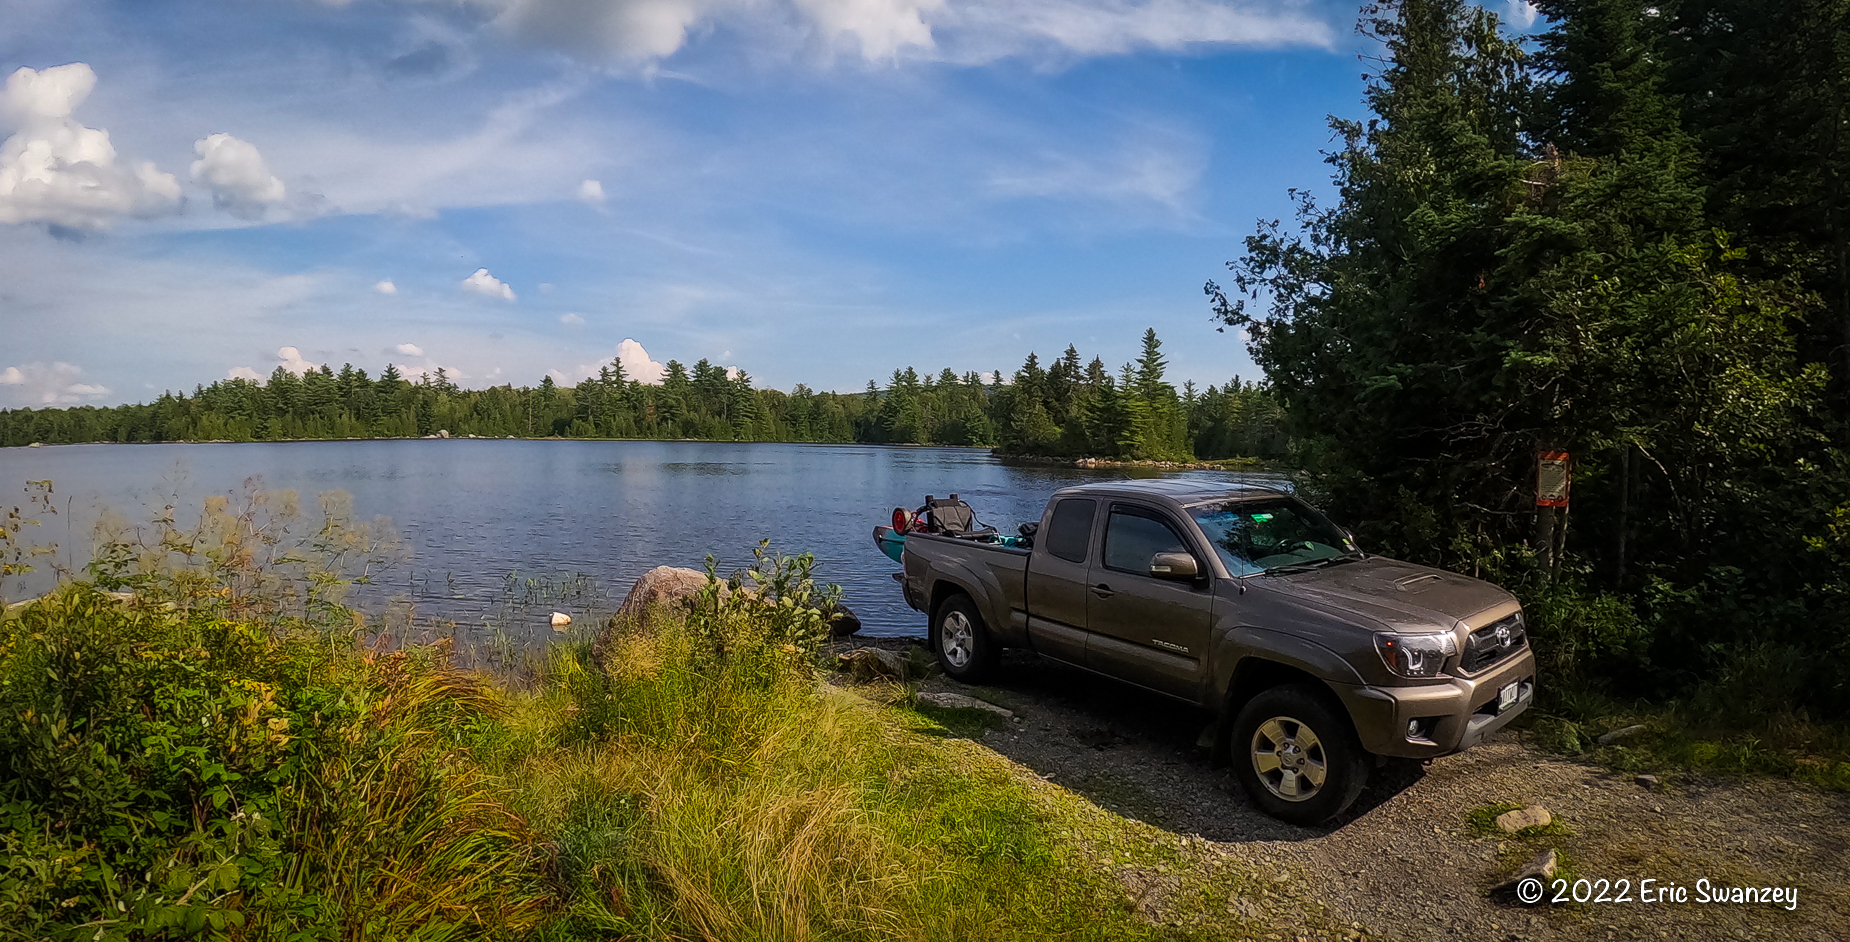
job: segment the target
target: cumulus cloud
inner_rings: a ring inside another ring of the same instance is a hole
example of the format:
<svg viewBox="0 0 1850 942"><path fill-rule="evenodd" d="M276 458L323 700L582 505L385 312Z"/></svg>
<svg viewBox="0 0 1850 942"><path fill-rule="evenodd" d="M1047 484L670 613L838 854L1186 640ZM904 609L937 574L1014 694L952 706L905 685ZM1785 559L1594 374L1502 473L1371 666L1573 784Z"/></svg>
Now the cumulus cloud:
<svg viewBox="0 0 1850 942"><path fill-rule="evenodd" d="M89 402L110 393L106 386L79 382L81 368L63 361L37 362L8 367L0 372L0 397L30 406L65 406Z"/></svg>
<svg viewBox="0 0 1850 942"><path fill-rule="evenodd" d="M566 313L559 318L561 324L573 326L583 326L586 322L582 315L575 313Z"/></svg>
<svg viewBox="0 0 1850 942"><path fill-rule="evenodd" d="M288 191L283 182L271 173L256 146L226 133L216 133L196 142L194 148L199 157L191 166L191 179L203 184L211 191L215 205L236 217L248 220L260 220L273 208L284 206Z"/></svg>
<svg viewBox="0 0 1850 942"><path fill-rule="evenodd" d="M227 379L240 379L261 382L264 380L263 376L253 369L245 366L239 366L228 370Z"/></svg>
<svg viewBox="0 0 1850 942"><path fill-rule="evenodd" d="M487 296L511 301L516 300L516 295L510 286L491 275L486 268L479 268L467 278L462 281L462 287L466 290Z"/></svg>
<svg viewBox="0 0 1850 942"><path fill-rule="evenodd" d="M1506 0L1507 11L1503 19L1525 30L1532 28L1539 16L1539 9L1530 0Z"/></svg>
<svg viewBox="0 0 1850 942"><path fill-rule="evenodd" d="M629 378L647 384L659 384L666 373L666 365L650 358L643 345L632 339L627 338L618 345L617 357Z"/></svg>
<svg viewBox="0 0 1850 942"><path fill-rule="evenodd" d="M389 352L394 352L401 355L415 357L420 357L424 356L424 352L422 348L415 344L406 342L397 345Z"/></svg>
<svg viewBox="0 0 1850 942"><path fill-rule="evenodd" d="M298 348L294 346L283 346L278 349L277 359L284 368L293 373L300 375L312 370L317 370L319 366L308 361L302 357Z"/></svg>
<svg viewBox="0 0 1850 942"><path fill-rule="evenodd" d="M593 204L600 204L604 202L606 197L600 181L586 178L580 185L577 196L582 201Z"/></svg>
<svg viewBox="0 0 1850 942"><path fill-rule="evenodd" d="M23 67L10 75L0 96L0 123L15 132L0 145L0 223L42 223L77 230L104 230L119 218L156 216L178 209L182 197L178 179L145 161L119 167L108 131L84 126L71 115L94 89L98 78L88 65L80 62L39 70Z"/></svg>
<svg viewBox="0 0 1850 942"><path fill-rule="evenodd" d="M398 289L395 283L389 280L382 280L373 285L373 290L379 294L391 296L398 294Z"/></svg>
<svg viewBox="0 0 1850 942"><path fill-rule="evenodd" d="M618 345L615 357L622 365L626 378L646 384L659 384L666 373L666 365L651 358L641 343L627 338ZM559 384L572 385L588 377L594 376L611 361L605 359L598 362L581 364L573 370L550 370L547 375L551 375Z"/></svg>

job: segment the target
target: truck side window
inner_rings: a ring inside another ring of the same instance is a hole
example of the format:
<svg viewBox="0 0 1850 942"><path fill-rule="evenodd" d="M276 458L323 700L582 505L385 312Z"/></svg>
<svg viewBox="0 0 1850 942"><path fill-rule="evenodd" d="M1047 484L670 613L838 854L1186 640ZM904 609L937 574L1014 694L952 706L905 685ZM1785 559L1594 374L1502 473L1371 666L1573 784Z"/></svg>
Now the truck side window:
<svg viewBox="0 0 1850 942"><path fill-rule="evenodd" d="M1109 516L1105 538L1104 565L1108 568L1144 575L1149 574L1152 557L1158 553L1173 552L1190 553L1187 546L1171 527L1159 520L1139 514L1122 512L1114 509Z"/></svg>
<svg viewBox="0 0 1850 942"><path fill-rule="evenodd" d="M1093 499L1067 499L1059 502L1054 508L1047 533L1041 536L1042 543L1051 554L1061 559L1076 563L1082 563L1086 560L1088 545L1096 504Z"/></svg>

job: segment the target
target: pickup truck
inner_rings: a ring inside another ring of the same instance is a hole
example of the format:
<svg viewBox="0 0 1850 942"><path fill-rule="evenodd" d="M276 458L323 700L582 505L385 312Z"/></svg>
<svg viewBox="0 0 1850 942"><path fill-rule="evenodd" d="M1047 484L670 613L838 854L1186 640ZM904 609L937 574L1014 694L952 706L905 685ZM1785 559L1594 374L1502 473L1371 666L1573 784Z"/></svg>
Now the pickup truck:
<svg viewBox="0 0 1850 942"><path fill-rule="evenodd" d="M1259 808L1300 825L1323 823L1344 811L1360 793L1372 768L1392 757L1424 759L1456 753L1481 742L1531 705L1537 671L1517 599L1489 582L1360 552L1351 534L1293 495L1262 487L1171 479L1096 483L1060 490L1051 497L1039 523L1021 527L1028 540L923 529L905 534L900 578L907 604L929 617L929 644L949 677L974 684L992 674L1003 648L1018 648L1203 708L1214 715L1214 762L1229 762Z"/></svg>

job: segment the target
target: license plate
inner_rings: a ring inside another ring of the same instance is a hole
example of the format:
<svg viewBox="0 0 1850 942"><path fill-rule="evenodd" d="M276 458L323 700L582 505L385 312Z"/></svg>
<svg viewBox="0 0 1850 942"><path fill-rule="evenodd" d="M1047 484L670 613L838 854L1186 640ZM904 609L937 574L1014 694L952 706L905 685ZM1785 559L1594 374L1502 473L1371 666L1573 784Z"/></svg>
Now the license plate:
<svg viewBox="0 0 1850 942"><path fill-rule="evenodd" d="M1517 700L1520 688L1520 681L1505 686L1499 691L1498 702L1498 709L1499 713L1514 705Z"/></svg>

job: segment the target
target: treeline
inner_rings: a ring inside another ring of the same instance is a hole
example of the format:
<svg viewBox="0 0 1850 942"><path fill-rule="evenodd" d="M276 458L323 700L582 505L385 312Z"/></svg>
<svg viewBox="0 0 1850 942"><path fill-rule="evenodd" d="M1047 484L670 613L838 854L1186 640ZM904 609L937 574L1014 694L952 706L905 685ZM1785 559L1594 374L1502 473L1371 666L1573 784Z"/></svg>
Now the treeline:
<svg viewBox="0 0 1850 942"><path fill-rule="evenodd" d="M234 441L450 436L681 439L750 441L902 443L999 446L1011 453L1159 459L1282 455L1282 417L1264 389L1237 381L1196 394L1191 384L1181 394L1164 382L1159 342L1152 330L1145 337L1145 357L1114 381L1096 358L1082 371L1074 348L1049 371L1032 354L1010 384L973 373L895 371L885 387L871 381L864 393L816 392L801 384L788 393L755 387L749 375L700 360L691 369L672 359L659 385L631 380L618 360L573 387L559 386L549 375L534 387L459 388L442 369L409 381L392 365L376 378L351 365L313 369L299 375L278 366L266 382L230 378L144 403L112 407L0 410L0 446L91 442Z"/></svg>
<svg viewBox="0 0 1850 942"><path fill-rule="evenodd" d="M1494 14L1463 0L1382 0L1363 23L1386 51L1367 88L1368 121L1332 120L1341 146L1328 155L1339 197L1322 207L1300 192L1297 225L1263 224L1231 267L1232 286L1206 286L1223 320L1250 329L1253 353L1290 418L1296 456L1313 491L1383 551L1496 577L1521 590L1557 677L1592 682L1618 695L1704 699L1738 715L1850 710L1850 257L1850 1L1842 0L1537 0L1551 27L1533 43L1505 33ZM1571 514L1536 507L1538 452L1572 455Z"/></svg>

